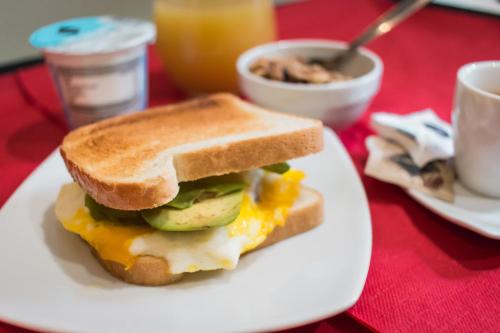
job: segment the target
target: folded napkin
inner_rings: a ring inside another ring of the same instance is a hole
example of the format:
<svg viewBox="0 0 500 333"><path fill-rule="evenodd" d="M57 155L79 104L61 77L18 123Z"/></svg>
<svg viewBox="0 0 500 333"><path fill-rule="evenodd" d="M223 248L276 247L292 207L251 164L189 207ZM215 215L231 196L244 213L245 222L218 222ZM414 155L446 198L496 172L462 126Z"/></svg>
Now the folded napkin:
<svg viewBox="0 0 500 333"><path fill-rule="evenodd" d="M430 109L421 111L406 115L399 115L381 112L372 114L371 127L382 137L393 140L403 147L408 152L415 164L419 167L423 167L428 163L435 160L445 160L453 157L454 153L452 133L451 126L442 120Z"/></svg>
<svg viewBox="0 0 500 333"><path fill-rule="evenodd" d="M438 118L432 110L428 109L408 115L398 115L386 113L373 113L371 126L380 136L369 136L365 143L369 152L369 156L365 169L365 174L380 180L398 185L405 188L417 190L449 202L454 200L453 186L455 175L452 165L453 149L452 129L450 125Z"/></svg>

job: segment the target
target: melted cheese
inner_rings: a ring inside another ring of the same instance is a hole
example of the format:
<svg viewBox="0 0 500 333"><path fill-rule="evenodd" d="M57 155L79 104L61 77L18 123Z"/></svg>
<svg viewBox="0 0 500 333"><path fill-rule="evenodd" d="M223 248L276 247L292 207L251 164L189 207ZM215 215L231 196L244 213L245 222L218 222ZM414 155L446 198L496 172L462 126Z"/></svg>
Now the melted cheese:
<svg viewBox="0 0 500 333"><path fill-rule="evenodd" d="M129 247L132 241L137 237L144 234L154 232L154 229L146 225L124 225L108 221L98 221L94 220L85 206L84 201L85 194L76 183L70 183L63 186L59 194L56 204L55 210L57 218L62 224L65 229L73 233L77 234L86 241L97 251L103 259L116 261L127 267L131 267L135 261L135 257L129 253Z"/></svg>
<svg viewBox="0 0 500 333"><path fill-rule="evenodd" d="M61 190L56 205L56 215L66 230L79 235L91 245L104 259L119 262L129 269L134 263L138 255L148 255L165 258L169 263L171 273L195 272L199 270L228 269L235 268L242 253L252 250L263 242L276 226L284 226L288 212L300 192L300 182L304 176L301 171L291 170L283 175L268 174L263 179L258 202L254 202L251 193L245 194L239 217L229 225L202 231L188 232L167 232L156 230L147 225L125 225L108 221L95 221L84 204L84 193L75 183L66 185Z"/></svg>
<svg viewBox="0 0 500 333"><path fill-rule="evenodd" d="M121 263L127 267L130 267L135 263L135 258L129 254L129 246L136 237L155 231L151 227L144 225L119 225L121 224L105 221L95 221L86 209L80 208L72 219L68 220L63 224L66 230L78 234L84 239L100 254L103 259L116 261Z"/></svg>
<svg viewBox="0 0 500 333"><path fill-rule="evenodd" d="M296 170L290 170L281 176L269 177L263 178L259 201L256 204L249 196L245 196L239 216L237 220L227 226L230 237L242 236L246 235L249 239L243 249L243 253L251 250L260 245L273 230L277 226L284 226L288 212L298 196L300 189L300 183L304 176L303 172Z"/></svg>

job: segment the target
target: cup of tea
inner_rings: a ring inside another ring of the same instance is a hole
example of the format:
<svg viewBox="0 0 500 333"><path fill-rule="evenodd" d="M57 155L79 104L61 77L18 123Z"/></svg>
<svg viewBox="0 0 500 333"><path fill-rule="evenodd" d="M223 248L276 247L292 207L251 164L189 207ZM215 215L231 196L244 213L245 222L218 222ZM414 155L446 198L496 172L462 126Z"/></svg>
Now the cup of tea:
<svg viewBox="0 0 500 333"><path fill-rule="evenodd" d="M474 191L487 196L500 197L500 61L483 61L468 64L461 67L458 71L454 104L453 118L456 171L462 184Z"/></svg>

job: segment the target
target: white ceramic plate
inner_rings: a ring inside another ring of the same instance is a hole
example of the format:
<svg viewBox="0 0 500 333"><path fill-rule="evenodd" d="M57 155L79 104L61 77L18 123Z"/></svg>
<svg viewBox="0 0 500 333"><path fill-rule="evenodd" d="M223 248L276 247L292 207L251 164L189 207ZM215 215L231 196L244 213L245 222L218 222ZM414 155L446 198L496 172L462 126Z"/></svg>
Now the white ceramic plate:
<svg viewBox="0 0 500 333"><path fill-rule="evenodd" d="M500 199L495 199L482 196L467 189L456 180L454 187L455 191L455 201L452 203L446 202L414 190L409 190L408 193L417 201L435 213L452 222L490 238L500 239Z"/></svg>
<svg viewBox="0 0 500 333"><path fill-rule="evenodd" d="M371 255L371 222L364 190L350 159L336 136L330 131L325 131L325 151L319 154L295 161L293 165L306 171L308 175L307 184L321 191L324 195L326 208L325 223L316 229L257 252L244 256L235 271L207 272L191 276L176 284L163 287L140 287L123 283L108 275L99 265L79 238L63 230L54 216L53 205L60 186L71 180L57 152L49 156L42 164L19 188L0 211L0 252L2 267L0 278L0 319L17 325L41 330L83 332L224 332L275 330L300 325L334 315L351 307L358 299L365 283Z"/></svg>

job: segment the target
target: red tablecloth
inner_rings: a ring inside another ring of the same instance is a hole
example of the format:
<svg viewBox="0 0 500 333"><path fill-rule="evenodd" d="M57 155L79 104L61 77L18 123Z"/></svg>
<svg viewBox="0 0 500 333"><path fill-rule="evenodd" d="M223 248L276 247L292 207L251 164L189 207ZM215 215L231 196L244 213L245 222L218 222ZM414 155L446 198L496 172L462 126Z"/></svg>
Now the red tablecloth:
<svg viewBox="0 0 500 333"><path fill-rule="evenodd" d="M362 171L367 155L363 142L370 129L366 126L370 111L380 110L403 113L431 107L444 119L449 120L456 72L463 63L489 59L500 59L500 20L495 17L430 6L413 17L389 34L372 43L369 47L381 56L385 64L384 78L380 94L376 97L367 114L358 124L340 134L360 173L369 199L373 225L373 251L371 265L365 289L358 303L345 314L296 329L290 332L362 332L367 330L413 332L500 332L500 243L480 236L452 224L421 207L398 188L363 176ZM36 66L0 76L0 204L4 203L13 191L29 174L59 143L66 131L58 101L45 66ZM348 40L393 3L387 0L313 0L278 8L278 22L282 38L309 37ZM164 73L153 50L150 61L150 102L153 106L181 99L183 95L174 89ZM25 331L0 322L0 332L20 332Z"/></svg>

